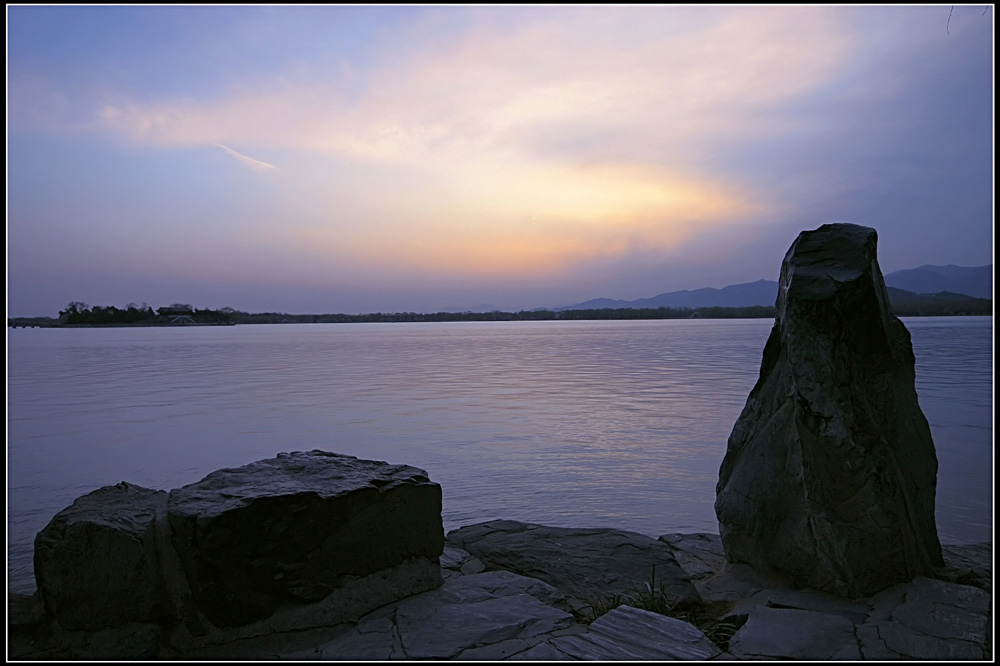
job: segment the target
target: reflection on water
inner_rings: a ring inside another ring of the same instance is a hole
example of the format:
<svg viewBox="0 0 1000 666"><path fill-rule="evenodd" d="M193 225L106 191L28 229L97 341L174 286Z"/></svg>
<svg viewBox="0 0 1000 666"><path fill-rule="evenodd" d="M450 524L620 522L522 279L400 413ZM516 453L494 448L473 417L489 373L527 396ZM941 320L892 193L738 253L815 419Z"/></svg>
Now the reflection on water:
<svg viewBox="0 0 1000 666"><path fill-rule="evenodd" d="M728 435L756 379L771 320L663 321L312 325L112 329L16 329L8 330L8 589L31 591L32 538L54 514L85 492L124 480L152 488L168 489L190 483L219 468L237 466L284 451L322 449L425 468L443 488L445 529L499 517L564 526L615 526L655 536L671 531L715 531L714 488ZM944 542L988 541L992 520L992 318L904 319L912 334L917 363L917 390L937 444L939 460L938 523Z"/></svg>

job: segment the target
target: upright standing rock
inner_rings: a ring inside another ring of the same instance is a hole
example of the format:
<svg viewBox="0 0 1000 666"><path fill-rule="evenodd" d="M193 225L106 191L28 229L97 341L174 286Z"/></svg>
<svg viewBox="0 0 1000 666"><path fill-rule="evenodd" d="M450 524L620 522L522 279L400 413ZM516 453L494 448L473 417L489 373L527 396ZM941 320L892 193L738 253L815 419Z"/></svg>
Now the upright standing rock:
<svg viewBox="0 0 1000 666"><path fill-rule="evenodd" d="M721 468L715 505L727 561L744 563L785 578L793 585L833 591L846 596L864 596L943 565L934 516L937 461L929 427L917 401L913 353L908 330L892 313L876 256L877 232L854 224L829 224L801 233L789 249L782 263L775 323L765 347L759 377L732 432Z"/></svg>

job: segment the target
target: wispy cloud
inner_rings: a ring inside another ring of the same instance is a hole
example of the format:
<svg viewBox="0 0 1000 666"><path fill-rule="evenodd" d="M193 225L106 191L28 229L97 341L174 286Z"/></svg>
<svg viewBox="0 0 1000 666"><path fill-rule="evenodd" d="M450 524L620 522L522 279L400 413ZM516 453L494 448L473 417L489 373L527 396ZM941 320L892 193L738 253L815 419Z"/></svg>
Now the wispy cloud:
<svg viewBox="0 0 1000 666"><path fill-rule="evenodd" d="M280 170L275 165L250 157L219 143L213 145L215 145L223 150L246 166L257 171Z"/></svg>
<svg viewBox="0 0 1000 666"><path fill-rule="evenodd" d="M404 45L370 70L350 92L339 74L305 80L286 79L243 86L211 99L178 98L139 102L125 95L101 110L102 125L141 144L155 146L217 145L254 170L275 168L228 148L225 143L255 142L294 155L328 159L327 165L296 182L311 182L311 189L287 197L287 201L310 202L311 211L343 210L358 193L349 191L330 206L330 183L351 178L340 170L347 162L382 169L378 205L368 201L354 218L365 228L360 235L340 220L321 221L305 209L294 219L314 219L298 242L342 256L350 238L360 243L355 253L391 258L392 266L449 268L466 273L551 273L585 257L620 256L637 246L669 250L710 229L742 224L778 204L698 164L705 154L720 154L730 143L776 132L767 118L772 107L827 83L846 54L837 21L821 8L710 12L662 8L528 14L513 24L484 20L444 34L433 23L411 27ZM429 184L415 190L403 183L421 179ZM435 239L419 246L417 238Z"/></svg>
<svg viewBox="0 0 1000 666"><path fill-rule="evenodd" d="M679 158L747 132L774 132L763 115L777 104L827 84L846 55L848 46L830 12L818 8L709 11L643 7L611 11L572 11L506 26L485 21L445 39L409 39L406 52L388 56L351 90L339 73L293 82L287 78L256 82L212 99L164 99L140 102L126 95L101 110L102 123L146 145L192 145L253 140L280 147L362 157L376 162L419 165L501 154L560 159L589 158L613 135L624 150L640 153L639 146L666 149Z"/></svg>
<svg viewBox="0 0 1000 666"><path fill-rule="evenodd" d="M754 175L732 169L733 155L743 146L811 132L823 118L783 110L816 91L830 88L850 63L852 44L841 16L832 8L717 8L635 7L523 13L510 22L485 11L454 27L443 13L407 27L397 42L366 70L350 76L338 69L235 84L208 97L145 98L124 93L101 109L101 125L142 145L170 147L216 145L255 170L275 168L226 147L251 144L281 151L295 176L283 196L282 211L301 232L286 232L284 239L335 257L377 256L393 267L449 267L467 274L516 270L521 274L553 273L587 258L622 257L639 246L667 255L700 234L774 219L786 202L755 185ZM376 191L366 184L343 185L362 171L378 174ZM344 188L333 201L332 188Z"/></svg>

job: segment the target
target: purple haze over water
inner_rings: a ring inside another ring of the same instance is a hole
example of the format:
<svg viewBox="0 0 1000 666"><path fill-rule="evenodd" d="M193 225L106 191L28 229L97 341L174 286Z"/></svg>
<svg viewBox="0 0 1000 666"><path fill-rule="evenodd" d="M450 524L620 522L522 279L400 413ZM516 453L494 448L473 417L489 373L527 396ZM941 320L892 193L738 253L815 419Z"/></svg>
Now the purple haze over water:
<svg viewBox="0 0 1000 666"><path fill-rule="evenodd" d="M424 468L443 488L445 530L498 517L560 526L617 527L655 536L669 532L716 531L715 486L728 435L755 381L771 320L624 321L297 325L174 328L8 329L8 590L33 591L32 554L34 535L59 511L85 492L122 481L166 490L197 481L215 469L238 466L285 451L321 449ZM913 338L920 403L930 423L938 453L937 524L944 543L974 543L992 539L992 317L903 319Z"/></svg>

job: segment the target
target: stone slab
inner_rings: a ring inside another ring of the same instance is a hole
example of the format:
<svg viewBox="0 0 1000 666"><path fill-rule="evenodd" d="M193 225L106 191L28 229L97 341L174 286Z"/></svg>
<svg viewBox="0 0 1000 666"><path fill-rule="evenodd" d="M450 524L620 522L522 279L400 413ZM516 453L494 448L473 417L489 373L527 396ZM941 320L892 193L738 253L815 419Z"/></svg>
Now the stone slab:
<svg viewBox="0 0 1000 666"><path fill-rule="evenodd" d="M638 533L609 529L558 528L512 521L492 521L455 530L448 535L448 544L468 551L481 560L489 570L507 570L547 582L566 594L575 613L586 616L594 599L608 600L615 595L633 595L641 592L654 573L656 592L679 608L694 606L701 601L688 576L679 566L669 545Z"/></svg>
<svg viewBox="0 0 1000 666"><path fill-rule="evenodd" d="M942 660L985 659L991 655L991 596L980 588L921 577L917 577L909 583L897 585L874 596L870 601L872 611L865 623L857 629L862 651L866 659L925 659Z"/></svg>
<svg viewBox="0 0 1000 666"><path fill-rule="evenodd" d="M718 534L706 533L694 533L690 534L676 533L671 533L659 536L658 540L669 545L681 569L695 582L712 576L720 572L726 563L722 541Z"/></svg>
<svg viewBox="0 0 1000 666"><path fill-rule="evenodd" d="M686 622L647 611L626 606L621 606L594 620L585 634L553 638L549 642L552 647L574 659L585 660L627 660L650 661L677 660L702 660L715 658L722 653L698 628Z"/></svg>
<svg viewBox="0 0 1000 666"><path fill-rule="evenodd" d="M573 660L570 656L556 649L549 642L542 642L529 649L509 656L504 660L527 661L554 661Z"/></svg>
<svg viewBox="0 0 1000 666"><path fill-rule="evenodd" d="M831 594L813 590L780 589L764 589L756 591L747 597L728 613L725 619L746 618L754 608L762 606L781 609L795 609L842 616L853 624L861 624L868 618L869 606L863 600L853 601Z"/></svg>
<svg viewBox="0 0 1000 666"><path fill-rule="evenodd" d="M572 615L549 606L526 593L455 605L435 606L432 614L427 614L425 604L401 604L396 613L396 623L405 653L409 659L451 659L466 650L520 638L529 638L570 626L573 622Z"/></svg>
<svg viewBox="0 0 1000 666"><path fill-rule="evenodd" d="M319 657L324 660L345 661L386 661L391 658L396 638L394 623L387 618L374 618L368 621L362 622L348 632L319 647Z"/></svg>
<svg viewBox="0 0 1000 666"><path fill-rule="evenodd" d="M948 579L952 582L967 585L972 585L987 591L992 591L992 543L988 543L957 545L953 544L942 545L942 553L948 572Z"/></svg>
<svg viewBox="0 0 1000 666"><path fill-rule="evenodd" d="M851 660L860 660L861 656L855 636L854 624L844 616L794 609L782 609L757 606L750 613L746 624L736 632L729 642L729 652L739 659Z"/></svg>

